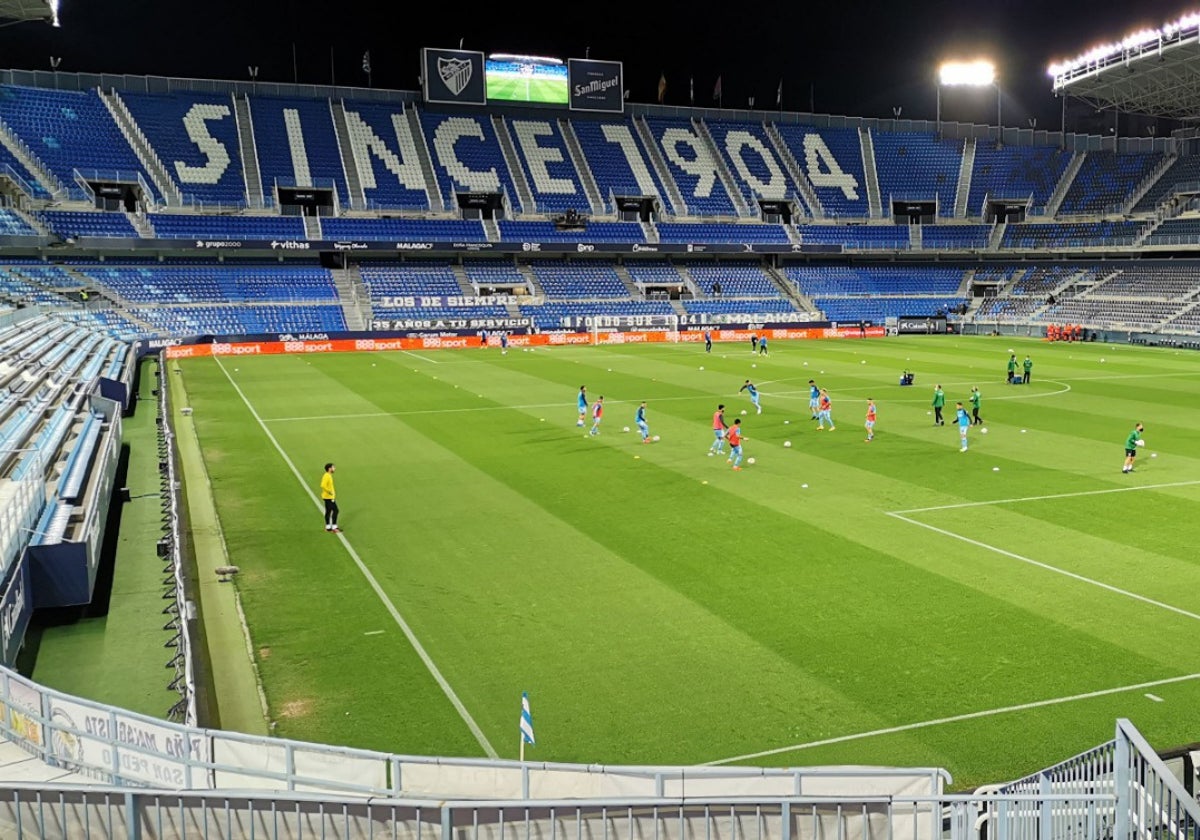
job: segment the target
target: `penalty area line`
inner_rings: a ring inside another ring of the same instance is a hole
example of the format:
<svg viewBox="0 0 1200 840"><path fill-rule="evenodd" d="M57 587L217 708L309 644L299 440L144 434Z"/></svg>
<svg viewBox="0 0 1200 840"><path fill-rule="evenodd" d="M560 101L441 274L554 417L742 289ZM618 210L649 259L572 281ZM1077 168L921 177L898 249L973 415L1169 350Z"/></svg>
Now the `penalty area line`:
<svg viewBox="0 0 1200 840"><path fill-rule="evenodd" d="M1175 677L1013 705L940 718L807 742L706 762L703 766L715 766L756 759L823 746L906 732L954 723L1058 705L1200 679L1200 672Z"/></svg>
<svg viewBox="0 0 1200 840"><path fill-rule="evenodd" d="M910 518L898 513L886 513L891 517L992 552L1096 587L1200 622L1200 615L1178 607L1075 573L983 542L975 539Z"/></svg>
<svg viewBox="0 0 1200 840"><path fill-rule="evenodd" d="M337 537L385 608L402 631L429 672L489 758L497 758L498 754L452 687L440 671L403 616L343 533L338 532ZM219 357L217 364L267 437L287 465L317 509L322 510L323 506L295 464L269 429L238 384L233 379Z"/></svg>
<svg viewBox="0 0 1200 840"><path fill-rule="evenodd" d="M1200 479L1176 482L1113 488L1065 493L959 503L887 512L891 515L907 514L977 507L1038 501L1081 497L1148 490L1193 486L1200 484Z"/></svg>

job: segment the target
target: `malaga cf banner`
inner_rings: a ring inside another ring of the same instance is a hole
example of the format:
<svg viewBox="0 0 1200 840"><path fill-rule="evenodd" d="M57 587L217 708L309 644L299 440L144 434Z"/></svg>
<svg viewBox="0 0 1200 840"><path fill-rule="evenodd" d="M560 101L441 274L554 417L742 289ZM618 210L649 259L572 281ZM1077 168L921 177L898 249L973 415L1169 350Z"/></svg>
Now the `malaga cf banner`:
<svg viewBox="0 0 1200 840"><path fill-rule="evenodd" d="M451 49L422 48L422 81L425 101L429 103L486 105L486 91L484 57L483 52Z"/></svg>
<svg viewBox="0 0 1200 840"><path fill-rule="evenodd" d="M623 82L623 66L621 62L570 58L568 62L569 82L569 109L575 111L589 111L613 113L622 113L624 109Z"/></svg>

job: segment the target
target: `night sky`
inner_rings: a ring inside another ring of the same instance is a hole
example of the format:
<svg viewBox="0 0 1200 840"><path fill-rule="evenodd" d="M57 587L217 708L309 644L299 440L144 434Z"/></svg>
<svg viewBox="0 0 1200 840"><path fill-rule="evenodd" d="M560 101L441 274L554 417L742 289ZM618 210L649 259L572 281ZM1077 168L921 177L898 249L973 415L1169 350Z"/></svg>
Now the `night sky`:
<svg viewBox="0 0 1200 840"><path fill-rule="evenodd" d="M999 66L1005 125L1026 127L1033 117L1041 128L1058 129L1061 103L1052 96L1045 66L1143 26L1158 26L1196 7L1200 2L1141 0L1137 3L1051 0L916 0L867 3L850 0L801 0L787 4L730 3L719 7L663 2L458 3L441 0L427 6L434 20L418 24L420 3L292 0L62 0L62 29L35 22L0 28L0 68L49 69L49 55L62 56L61 70L247 79L247 64L260 66L260 80L293 81L292 43L296 45L299 82L329 84L332 70L340 84L366 85L361 63L364 50L371 51L374 86L417 90L419 47L454 47L462 38L467 49L567 56L623 60L631 101L654 102L660 73L667 77L667 104L689 103L689 77L694 78L696 106L712 106L714 81L721 75L724 107L745 107L753 95L759 108L774 110L777 86L782 77L785 109L851 115L889 118L898 106L903 118L932 119L935 114L935 67L945 58L991 57ZM943 95L944 119L995 123L995 92L956 90ZM1068 129L1101 132L1113 121L1081 105L1068 116Z"/></svg>

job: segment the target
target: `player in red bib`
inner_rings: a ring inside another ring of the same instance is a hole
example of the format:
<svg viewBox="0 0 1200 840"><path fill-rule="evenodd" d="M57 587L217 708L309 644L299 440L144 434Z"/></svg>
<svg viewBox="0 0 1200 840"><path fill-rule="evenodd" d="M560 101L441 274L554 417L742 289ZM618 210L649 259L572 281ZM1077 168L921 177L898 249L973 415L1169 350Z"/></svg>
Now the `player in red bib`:
<svg viewBox="0 0 1200 840"><path fill-rule="evenodd" d="M741 429L741 420L739 418L735 420L733 427L729 428L727 435L730 446L730 458L726 461L733 464L732 469L739 472L742 469L740 465L742 460L742 445L743 437Z"/></svg>
<svg viewBox="0 0 1200 840"><path fill-rule="evenodd" d="M715 439L708 453L709 456L723 454L726 430L728 427L724 419L724 404L720 404L712 419L712 427Z"/></svg>
<svg viewBox="0 0 1200 840"><path fill-rule="evenodd" d="M592 408L593 424L588 435L594 436L598 436L603 413L603 402L604 398L601 394Z"/></svg>
<svg viewBox="0 0 1200 840"><path fill-rule="evenodd" d="M876 407L872 399L869 398L866 416L865 426L867 433L866 442L872 441L874 436L874 428L876 420Z"/></svg>

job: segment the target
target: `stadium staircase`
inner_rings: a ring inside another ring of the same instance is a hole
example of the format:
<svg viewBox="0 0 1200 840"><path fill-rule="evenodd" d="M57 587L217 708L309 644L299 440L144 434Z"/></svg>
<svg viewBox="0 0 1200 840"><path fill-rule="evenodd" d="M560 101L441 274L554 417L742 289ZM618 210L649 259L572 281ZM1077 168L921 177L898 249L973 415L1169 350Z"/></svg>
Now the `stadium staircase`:
<svg viewBox="0 0 1200 840"><path fill-rule="evenodd" d="M1173 322L1181 320L1187 315L1199 307L1200 307L1200 298L1186 305L1183 309L1173 315L1159 327L1161 330L1169 332L1174 331L1171 329ZM1194 335L1194 329L1188 329L1184 331Z"/></svg>
<svg viewBox="0 0 1200 840"><path fill-rule="evenodd" d="M366 210L366 199L359 172L359 166L350 137L343 100L329 99L331 115L347 185L350 209L355 210Z"/></svg>
<svg viewBox="0 0 1200 840"><path fill-rule="evenodd" d="M1001 221L997 221L994 225L988 240L987 251L999 251L1007 226L1007 222Z"/></svg>
<svg viewBox="0 0 1200 840"><path fill-rule="evenodd" d="M872 139L868 128L858 128L864 171L864 175L867 188L869 212L871 218L882 218L883 214L879 183Z"/></svg>
<svg viewBox="0 0 1200 840"><path fill-rule="evenodd" d="M909 247L913 250L923 250L923 225L908 225L909 239Z"/></svg>
<svg viewBox="0 0 1200 840"><path fill-rule="evenodd" d="M1087 152L1078 152L1073 154L1072 158L1050 197L1045 208L1045 216L1052 218L1056 215L1076 176L1080 170L1086 158Z"/></svg>
<svg viewBox="0 0 1200 840"><path fill-rule="evenodd" d="M332 272L335 287L338 295L347 329L351 331L363 331L369 329L373 316L371 310L370 295L365 286L358 264L352 261L345 269Z"/></svg>
<svg viewBox="0 0 1200 840"><path fill-rule="evenodd" d="M34 178L43 189L56 201L67 201L70 197L66 188L4 122L0 118L0 143Z"/></svg>
<svg viewBox="0 0 1200 840"><path fill-rule="evenodd" d="M577 138L569 119L559 118L558 125L564 140L569 157L581 181L593 215L598 216L610 213L615 214L616 208L607 209L588 163Z"/></svg>
<svg viewBox="0 0 1200 840"><path fill-rule="evenodd" d="M1028 269L1022 268L1014 272L1001 286L998 290L996 297L1001 298L1010 297L1017 285L1028 273Z"/></svg>
<svg viewBox="0 0 1200 840"><path fill-rule="evenodd" d="M315 215L303 215L302 217L305 231L305 235L308 240L317 241L323 238L322 230L319 216Z"/></svg>
<svg viewBox="0 0 1200 840"><path fill-rule="evenodd" d="M635 117L634 120L638 133L660 183L664 186L674 211L671 215L676 217L688 215L687 205L664 159L660 148L644 118Z"/></svg>
<svg viewBox="0 0 1200 840"><path fill-rule="evenodd" d="M695 116L692 120L693 128L705 144L715 164L717 173L739 217L748 217L752 215L752 211L746 200L745 196L734 179L716 142L703 119Z"/></svg>
<svg viewBox="0 0 1200 840"><path fill-rule="evenodd" d="M964 271L962 279L956 293L957 297L967 298L971 296L971 292L976 274L976 269L971 268Z"/></svg>
<svg viewBox="0 0 1200 840"><path fill-rule="evenodd" d="M263 190L250 106L248 96L233 94L234 115L239 139L240 152L247 191L247 207L262 209L265 205L265 196Z"/></svg>
<svg viewBox="0 0 1200 840"><path fill-rule="evenodd" d="M454 263L451 267L453 275L458 285L461 294L465 296L474 296L479 294L478 290L467 275L465 267L460 263Z"/></svg>
<svg viewBox="0 0 1200 840"><path fill-rule="evenodd" d="M790 243L798 245L802 243L802 234L797 226L794 222L791 224L782 225Z"/></svg>
<svg viewBox="0 0 1200 840"><path fill-rule="evenodd" d="M954 218L966 218L968 211L968 204L977 145L976 139L972 137L966 140L961 160L958 178L954 212Z"/></svg>
<svg viewBox="0 0 1200 840"><path fill-rule="evenodd" d="M520 202L523 213L530 214L537 212L536 203L526 178L525 173L515 149L507 123L502 115L494 114L492 118L492 124Z"/></svg>
<svg viewBox="0 0 1200 840"><path fill-rule="evenodd" d="M777 268L768 266L764 268L764 273L781 294L792 303L799 312L816 312L820 311L813 301L802 292L796 284L788 280Z"/></svg>
<svg viewBox="0 0 1200 840"><path fill-rule="evenodd" d="M1143 246L1148 238L1167 220L1168 216L1160 213L1146 224L1144 224L1135 238L1132 247L1137 248Z"/></svg>
<svg viewBox="0 0 1200 840"><path fill-rule="evenodd" d="M182 194L163 163L147 139L116 89L107 92L97 87L98 95L132 150L139 160L166 205L176 207L183 205ZM153 195L146 198L153 203Z"/></svg>
<svg viewBox="0 0 1200 840"><path fill-rule="evenodd" d="M1123 215L1130 215L1141 200L1158 182L1165 173L1178 159L1178 155L1172 154L1162 155L1160 161L1135 189L1122 209Z"/></svg>
<svg viewBox="0 0 1200 840"><path fill-rule="evenodd" d="M645 241L650 244L656 244L660 242L660 237L656 226L653 221L640 221L639 224L642 230Z"/></svg>
<svg viewBox="0 0 1200 840"><path fill-rule="evenodd" d="M494 218L489 219L485 218L481 222L483 228L485 233L486 241L491 242L500 242L501 235L497 220Z"/></svg>
<svg viewBox="0 0 1200 840"><path fill-rule="evenodd" d="M516 268L523 278L530 293L533 296L543 297L545 293L541 286L538 283L535 275L528 263L518 262Z"/></svg>
<svg viewBox="0 0 1200 840"><path fill-rule="evenodd" d="M118 311L122 318L136 325L147 335L159 334L160 330L133 314L132 310L138 305L131 302L110 287L101 284L89 276L68 265L61 265L64 271L79 281L79 287L87 289L89 295L88 310L103 310L110 309Z"/></svg>
<svg viewBox="0 0 1200 840"><path fill-rule="evenodd" d="M52 235L50 231L39 217L34 214L25 212L15 207L4 207L6 211L14 214L36 231L40 236L48 236Z"/></svg>
<svg viewBox="0 0 1200 840"><path fill-rule="evenodd" d="M783 162L788 174L796 185L810 215L815 218L824 218L825 213L813 186L796 160L774 123L766 122L763 127L776 153Z"/></svg>
<svg viewBox="0 0 1200 840"><path fill-rule="evenodd" d="M157 234L146 215L139 212L132 212L126 211L124 214L138 234L142 238L155 238Z"/></svg>
<svg viewBox="0 0 1200 840"><path fill-rule="evenodd" d="M418 111L415 105L406 107L405 112L409 125L409 129L415 145L426 188L426 193L431 210L435 212L443 212L448 209L444 202L437 176L433 168L432 160L424 133L421 128ZM496 241L491 239L489 234L489 241Z"/></svg>
<svg viewBox="0 0 1200 840"><path fill-rule="evenodd" d="M615 274L626 289L630 297L639 300L645 299L645 294L637 285L629 273L625 265L621 263L616 263L613 267Z"/></svg>

